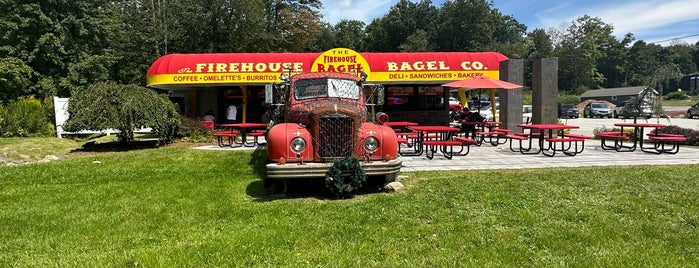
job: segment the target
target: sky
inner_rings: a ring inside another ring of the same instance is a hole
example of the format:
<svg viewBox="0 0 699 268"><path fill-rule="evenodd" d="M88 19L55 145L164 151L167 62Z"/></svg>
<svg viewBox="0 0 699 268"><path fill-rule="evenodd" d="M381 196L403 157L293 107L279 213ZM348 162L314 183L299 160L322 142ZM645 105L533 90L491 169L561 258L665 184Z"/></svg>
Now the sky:
<svg viewBox="0 0 699 268"><path fill-rule="evenodd" d="M550 28L567 28L578 18L584 15L600 18L604 22L614 27L614 34L620 41L626 33L633 33L636 41L640 40L665 46L677 43L694 44L699 41L699 0L638 0L634 1L626 0L571 0L567 1L533 0L493 0L493 7L499 10L502 14L511 16L521 23L527 26L527 33L537 28L548 30ZM367 25L375 18L381 17L387 14L390 8L396 4L399 0L325 0L321 12L324 16L323 20L333 25L343 19L354 19L364 21ZM445 0L432 0L433 6L440 7Z"/></svg>

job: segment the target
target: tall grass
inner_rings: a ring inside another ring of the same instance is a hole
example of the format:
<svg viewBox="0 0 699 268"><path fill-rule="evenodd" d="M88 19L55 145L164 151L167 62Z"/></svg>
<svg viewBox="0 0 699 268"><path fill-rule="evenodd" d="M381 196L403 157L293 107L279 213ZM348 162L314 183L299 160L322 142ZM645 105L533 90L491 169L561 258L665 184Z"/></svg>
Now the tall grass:
<svg viewBox="0 0 699 268"><path fill-rule="evenodd" d="M0 168L0 266L68 266L91 267L139 266L154 267L191 266L393 267L572 266L618 266L690 267L699 265L699 181L696 174L697 165L638 167L604 167L514 170L419 172L403 173L400 179L407 187L407 191L393 194L375 192L360 195L348 200L332 200L321 194L297 194L292 198L272 198L265 195L261 178L264 174L265 152L200 151L185 146L127 152L98 154L48 163Z"/></svg>

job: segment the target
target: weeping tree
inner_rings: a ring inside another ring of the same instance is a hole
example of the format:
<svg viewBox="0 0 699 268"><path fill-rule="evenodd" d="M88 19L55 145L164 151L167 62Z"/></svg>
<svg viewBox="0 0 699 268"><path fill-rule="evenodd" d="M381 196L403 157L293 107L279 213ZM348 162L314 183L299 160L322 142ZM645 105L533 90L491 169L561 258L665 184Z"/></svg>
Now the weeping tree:
<svg viewBox="0 0 699 268"><path fill-rule="evenodd" d="M70 100L68 106L69 117L64 126L65 130L75 132L84 130L99 131L110 129L118 130L117 136L120 141L127 142L134 140L134 130L141 128L151 128L161 144L169 142L174 138L179 121L179 117L173 105L165 95L159 94L152 90L134 85L122 85L109 82L94 84L85 90L76 90Z"/></svg>
<svg viewBox="0 0 699 268"><path fill-rule="evenodd" d="M649 87L645 87L637 96L632 97L627 100L622 108L620 113L628 117L632 117L635 123L637 122L637 118L644 116L650 111L651 115L649 116L657 115L659 116L663 111L661 103L658 97L658 93L653 89Z"/></svg>
<svg viewBox="0 0 699 268"><path fill-rule="evenodd" d="M652 106L653 112L654 115L658 115L658 117L663 117L670 119L665 113L661 101L662 95L665 90L666 89L670 88L671 81L679 81L682 76L682 72L680 68L677 64L667 64L656 69L649 79L647 85L657 88L659 94Z"/></svg>

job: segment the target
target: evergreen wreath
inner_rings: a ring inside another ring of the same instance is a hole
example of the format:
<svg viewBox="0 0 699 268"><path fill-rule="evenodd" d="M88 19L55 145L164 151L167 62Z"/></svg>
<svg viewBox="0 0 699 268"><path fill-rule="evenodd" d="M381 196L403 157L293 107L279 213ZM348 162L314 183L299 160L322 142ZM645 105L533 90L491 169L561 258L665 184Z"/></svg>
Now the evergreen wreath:
<svg viewBox="0 0 699 268"><path fill-rule="evenodd" d="M347 157L340 160L336 160L326 173L325 182L327 188L338 197L341 198L349 197L353 191L361 188L366 179L366 174L359 162L358 158L354 157Z"/></svg>

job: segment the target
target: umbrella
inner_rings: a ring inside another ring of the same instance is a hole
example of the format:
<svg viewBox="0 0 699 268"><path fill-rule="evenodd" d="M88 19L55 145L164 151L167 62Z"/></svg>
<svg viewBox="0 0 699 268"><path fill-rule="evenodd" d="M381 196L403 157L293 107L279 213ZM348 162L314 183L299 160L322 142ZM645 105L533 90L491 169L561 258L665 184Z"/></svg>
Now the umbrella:
<svg viewBox="0 0 699 268"><path fill-rule="evenodd" d="M458 88L465 89L490 89L490 96L491 100L494 100L494 90L492 90L496 88L509 89L514 89L521 88L524 86L516 84L496 79L494 79L484 76L475 76L468 79L455 81L444 84L441 86L448 87ZM496 115L495 103L493 101L492 106L493 116L495 119ZM460 96L465 96L464 92L460 90ZM462 98L462 102L464 101Z"/></svg>

